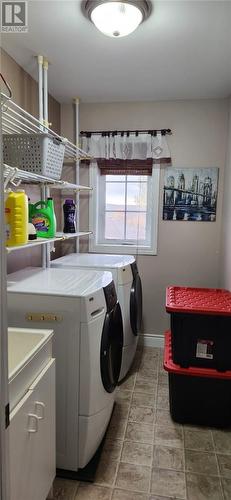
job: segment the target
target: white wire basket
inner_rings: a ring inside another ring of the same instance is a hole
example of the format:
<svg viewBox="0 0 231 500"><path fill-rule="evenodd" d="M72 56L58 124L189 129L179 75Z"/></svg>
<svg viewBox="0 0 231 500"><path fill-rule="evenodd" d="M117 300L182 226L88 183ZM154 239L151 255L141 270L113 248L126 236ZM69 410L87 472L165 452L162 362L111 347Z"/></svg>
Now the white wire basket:
<svg viewBox="0 0 231 500"><path fill-rule="evenodd" d="M13 167L17 167L23 170L48 177L52 179L59 180L61 176L65 150L65 144L59 138L51 137L47 134L39 133L41 134L7 134L3 135L3 158L4 162Z"/></svg>

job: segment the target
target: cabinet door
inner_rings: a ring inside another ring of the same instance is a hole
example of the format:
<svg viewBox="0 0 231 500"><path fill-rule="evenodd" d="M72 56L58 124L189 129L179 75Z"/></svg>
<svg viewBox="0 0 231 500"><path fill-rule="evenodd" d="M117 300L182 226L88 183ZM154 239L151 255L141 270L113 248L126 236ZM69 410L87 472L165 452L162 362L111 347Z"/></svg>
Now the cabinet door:
<svg viewBox="0 0 231 500"><path fill-rule="evenodd" d="M51 360L34 382L29 391L12 412L9 431L10 441L10 500L44 500L50 489L55 476L55 361Z"/></svg>

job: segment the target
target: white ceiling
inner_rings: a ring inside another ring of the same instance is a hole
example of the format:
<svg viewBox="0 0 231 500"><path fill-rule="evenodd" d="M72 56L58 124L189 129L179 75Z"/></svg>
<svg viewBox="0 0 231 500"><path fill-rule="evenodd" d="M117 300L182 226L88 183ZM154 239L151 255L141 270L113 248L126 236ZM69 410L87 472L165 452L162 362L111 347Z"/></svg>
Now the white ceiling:
<svg viewBox="0 0 231 500"><path fill-rule="evenodd" d="M81 13L81 1L35 1L29 0L29 34L2 34L2 46L24 69L37 79L36 60L32 57L40 53L50 60L49 75L49 90L61 102L69 102L75 95L85 102L96 102L182 99L226 97L231 94L231 1L198 1L194 0L176 1L153 0L154 8L150 18L128 37L112 39L101 34Z"/></svg>

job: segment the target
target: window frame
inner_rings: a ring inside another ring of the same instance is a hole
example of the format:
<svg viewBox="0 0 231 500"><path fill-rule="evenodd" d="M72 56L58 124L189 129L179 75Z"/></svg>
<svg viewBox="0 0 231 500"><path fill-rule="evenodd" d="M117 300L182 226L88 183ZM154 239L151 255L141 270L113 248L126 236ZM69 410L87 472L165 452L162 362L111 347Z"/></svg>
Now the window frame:
<svg viewBox="0 0 231 500"><path fill-rule="evenodd" d="M159 197L160 175L160 165L154 164L152 171L152 176L148 179L147 200L147 220L149 231L149 241L146 241L144 245L142 242L118 244L117 240L110 240L110 244L107 240L100 239L100 227L102 227L100 221L104 215L102 208L106 206L102 202L102 187L100 171L96 162L90 164L90 185L94 188L90 195L89 206L89 227L92 232L93 233L89 239L89 251L97 253L126 254L157 255L158 216L159 212Z"/></svg>

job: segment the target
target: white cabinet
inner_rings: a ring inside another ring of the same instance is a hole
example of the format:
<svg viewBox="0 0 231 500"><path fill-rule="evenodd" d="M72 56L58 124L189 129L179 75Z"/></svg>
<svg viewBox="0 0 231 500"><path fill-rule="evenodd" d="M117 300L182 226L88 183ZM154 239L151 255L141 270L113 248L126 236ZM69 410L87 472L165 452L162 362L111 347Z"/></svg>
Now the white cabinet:
<svg viewBox="0 0 231 500"><path fill-rule="evenodd" d="M9 438L10 470L10 500L45 500L53 482L55 475L56 460L55 453L55 361L53 358L47 365L36 379L26 394L12 412L10 416Z"/></svg>

